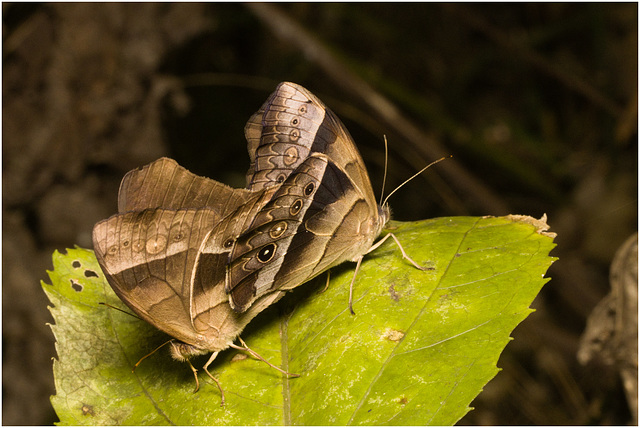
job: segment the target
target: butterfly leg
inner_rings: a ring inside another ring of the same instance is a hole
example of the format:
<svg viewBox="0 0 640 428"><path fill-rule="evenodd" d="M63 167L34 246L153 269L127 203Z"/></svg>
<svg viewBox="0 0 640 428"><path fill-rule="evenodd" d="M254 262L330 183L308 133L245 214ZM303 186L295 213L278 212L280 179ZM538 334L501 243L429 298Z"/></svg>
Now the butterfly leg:
<svg viewBox="0 0 640 428"><path fill-rule="evenodd" d="M320 293L320 294L324 293L328 289L330 282L330 270L327 270L327 278L325 286L321 292Z"/></svg>
<svg viewBox="0 0 640 428"><path fill-rule="evenodd" d="M290 373L276 366L269 362L261 356L246 345L242 338L238 337L239 340L243 346L239 346L232 344L230 346L235 349L246 351L259 360L262 361L270 366L275 369L288 376L293 377L298 377L301 375L297 374Z"/></svg>
<svg viewBox="0 0 640 428"><path fill-rule="evenodd" d="M168 341L159 346L152 351L148 354L144 356L133 366L132 371L133 372L135 372L135 369L140 365L142 361L149 357L159 350L161 348L166 345L170 343L173 343L173 339L172 339Z"/></svg>
<svg viewBox="0 0 640 428"><path fill-rule="evenodd" d="M362 259L363 261L363 256L361 256L356 260L356 268L350 284L349 291L349 302L348 304L351 315L355 315L355 313L353 309L353 289L356 277L361 265Z"/></svg>
<svg viewBox="0 0 640 428"><path fill-rule="evenodd" d="M393 233L389 233L369 248L369 250L364 254L367 254L375 250L379 247L390 237L395 241L399 248L404 258L409 261L412 265L421 270L428 270L429 268L421 266L408 256L397 238ZM353 289L356 277L359 270L364 255L354 260L357 264L352 280L350 284L349 295L349 309L352 315L356 315L353 309Z"/></svg>
<svg viewBox="0 0 640 428"><path fill-rule="evenodd" d="M217 385L219 389L221 396L221 406L224 406L225 402L225 399L224 392L218 380L214 377L211 374L208 370L208 367L218 355L218 352L213 352L211 356L207 362L203 367L203 368L206 373ZM194 369L194 374L197 372L191 364L192 363L189 363L192 369L193 371ZM196 377L196 382L198 382L197 379L197 374Z"/></svg>
<svg viewBox="0 0 640 428"><path fill-rule="evenodd" d="M196 389L192 392L195 393L199 390L199 381L197 375L197 370L189 360L186 360L194 375L195 380L196 384Z"/></svg>
<svg viewBox="0 0 640 428"><path fill-rule="evenodd" d="M407 260L417 268L421 270L428 270L429 268L421 266L408 256L405 251L401 244L397 238L393 233L389 233L373 245L371 247L365 254L367 254L373 251L379 247L390 237L395 241L401 252L403 257Z"/></svg>

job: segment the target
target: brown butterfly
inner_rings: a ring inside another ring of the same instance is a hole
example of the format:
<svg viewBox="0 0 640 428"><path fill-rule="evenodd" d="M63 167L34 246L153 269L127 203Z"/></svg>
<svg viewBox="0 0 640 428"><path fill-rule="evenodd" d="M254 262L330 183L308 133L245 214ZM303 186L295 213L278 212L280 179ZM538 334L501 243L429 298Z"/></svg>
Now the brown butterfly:
<svg viewBox="0 0 640 428"><path fill-rule="evenodd" d="M351 138L339 119L312 94L294 83L281 83L263 106L249 121L245 129L251 163L247 176L247 189L234 189L210 179L196 176L166 157L127 174L119 189L118 214L95 225L93 237L97 259L116 294L143 319L177 339L171 344L174 358L187 361L192 356L213 352L203 369L220 386L207 369L218 353L232 345L246 324L257 314L281 298L284 293L344 261L357 261L351 289L364 254L376 248L390 235L373 244L389 218L389 207L376 203L364 164ZM403 256L422 269L403 252Z"/></svg>

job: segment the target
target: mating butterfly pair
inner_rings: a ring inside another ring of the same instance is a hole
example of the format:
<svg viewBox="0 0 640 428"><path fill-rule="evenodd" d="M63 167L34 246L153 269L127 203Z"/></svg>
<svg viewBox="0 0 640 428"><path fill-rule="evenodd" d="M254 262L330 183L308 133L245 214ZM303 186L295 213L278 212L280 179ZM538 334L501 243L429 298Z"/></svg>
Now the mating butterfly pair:
<svg viewBox="0 0 640 428"><path fill-rule="evenodd" d="M92 233L96 256L109 283L120 298L140 317L173 337L172 352L175 358L188 361L191 356L213 352L203 369L218 384L207 368L219 352L231 346L242 349L232 343L250 320L289 291L343 261L361 261L364 254L379 246L373 243L390 217L388 206L377 205L363 161L344 125L319 99L298 84L282 82L257 113L250 118L245 129L251 163L247 176L247 189L235 189L210 179L194 175L170 159L162 158L144 167L129 172L122 181L118 197L118 214L96 224Z"/></svg>

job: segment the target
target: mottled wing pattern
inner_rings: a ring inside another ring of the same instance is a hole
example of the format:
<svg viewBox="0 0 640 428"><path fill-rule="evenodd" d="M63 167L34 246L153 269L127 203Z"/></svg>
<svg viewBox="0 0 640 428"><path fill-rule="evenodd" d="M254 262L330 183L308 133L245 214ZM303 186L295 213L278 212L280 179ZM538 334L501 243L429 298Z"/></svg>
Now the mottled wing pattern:
<svg viewBox="0 0 640 428"><path fill-rule="evenodd" d="M245 133L249 146L250 157L252 161L248 176L248 188L254 190L281 183L306 159L313 148L314 139L323 121L325 112L323 107L313 102L295 88L285 84L280 84L276 90L258 112L250 119L245 128Z"/></svg>

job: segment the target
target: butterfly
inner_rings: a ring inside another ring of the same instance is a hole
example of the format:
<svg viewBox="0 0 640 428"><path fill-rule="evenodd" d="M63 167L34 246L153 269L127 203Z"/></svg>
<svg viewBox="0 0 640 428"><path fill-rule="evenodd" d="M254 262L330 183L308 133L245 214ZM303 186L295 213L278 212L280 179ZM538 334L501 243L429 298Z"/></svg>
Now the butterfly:
<svg viewBox="0 0 640 428"><path fill-rule="evenodd" d="M309 91L293 83L283 82L246 124L245 130L250 160L246 189L235 189L213 180L195 175L168 158L162 158L144 167L131 171L123 178L118 195L118 214L96 224L93 231L94 247L98 261L109 283L121 300L143 319L176 339L171 347L174 358L187 361L193 356L213 352L203 369L221 387L207 369L218 353L231 346L242 349L233 343L248 322L290 290L345 261L357 261L351 289L364 255L378 247L391 234L374 244L390 217L388 204L377 204L364 163L350 135L337 116ZM418 268L424 269L408 257L402 249L403 256ZM198 384L196 369L189 363Z"/></svg>

